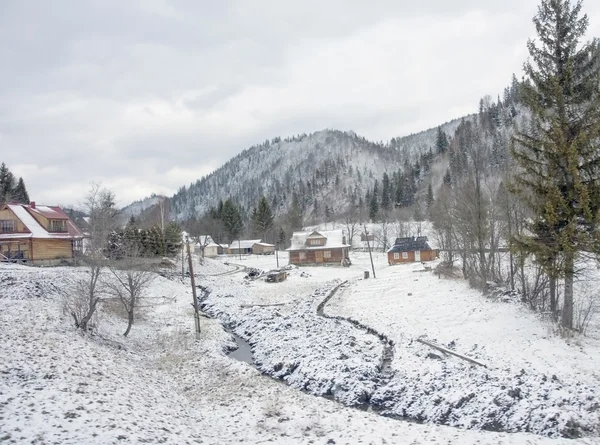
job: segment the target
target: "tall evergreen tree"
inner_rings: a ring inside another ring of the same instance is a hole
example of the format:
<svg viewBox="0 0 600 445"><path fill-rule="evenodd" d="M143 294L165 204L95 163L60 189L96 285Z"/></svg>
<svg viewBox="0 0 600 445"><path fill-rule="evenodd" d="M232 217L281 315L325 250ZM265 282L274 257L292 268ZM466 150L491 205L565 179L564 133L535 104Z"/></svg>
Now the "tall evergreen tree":
<svg viewBox="0 0 600 445"><path fill-rule="evenodd" d="M428 186L426 198L426 202L427 210L429 211L434 202L433 190L432 187L431 182Z"/></svg>
<svg viewBox="0 0 600 445"><path fill-rule="evenodd" d="M582 2L578 0L573 6L569 0L543 0L534 19L538 40L529 40L528 45L530 59L524 67L528 80L521 87L523 104L532 112L532 129L517 134L512 152L521 169L516 178L515 192L534 210L534 217L529 226L530 236L522 236L514 242L523 253L534 255L535 260L545 268L551 279L560 276L564 278L564 295L561 324L567 328L573 328L573 290L574 264L579 251L593 247L600 206L600 155L598 151L600 136L600 58L597 41L579 44L588 26L588 16L580 17Z"/></svg>
<svg viewBox="0 0 600 445"><path fill-rule="evenodd" d="M438 129L436 139L436 149L439 154L441 154L445 153L449 145L449 142L446 133L442 130L441 125Z"/></svg>
<svg viewBox="0 0 600 445"><path fill-rule="evenodd" d="M390 210L391 206L391 189L389 177L387 173L384 172L382 182L382 191L381 208L386 211Z"/></svg>
<svg viewBox="0 0 600 445"><path fill-rule="evenodd" d="M252 218L253 225L256 232L262 235L263 240L266 240L268 231L272 229L273 225L274 217L270 206L265 196L262 196L259 201L258 206L254 210Z"/></svg>
<svg viewBox="0 0 600 445"><path fill-rule="evenodd" d="M13 175L5 164L3 162L0 166L0 203L1 203L13 200L14 179Z"/></svg>
<svg viewBox="0 0 600 445"><path fill-rule="evenodd" d="M22 204L28 204L30 201L29 197L23 178L19 177L17 184L12 191L12 200Z"/></svg>
<svg viewBox="0 0 600 445"><path fill-rule="evenodd" d="M223 224L231 242L239 237L243 228L243 223L240 211L230 198L224 202L222 210L222 218Z"/></svg>
<svg viewBox="0 0 600 445"><path fill-rule="evenodd" d="M303 227L303 217L301 208L299 202L298 197L295 192L293 195L291 207L288 213L287 220L289 227L292 231L300 229Z"/></svg>
<svg viewBox="0 0 600 445"><path fill-rule="evenodd" d="M373 191L371 194L370 198L369 209L369 216L372 221L374 221L377 217L379 211L378 194L378 189L379 189L378 185L378 181L376 179Z"/></svg>

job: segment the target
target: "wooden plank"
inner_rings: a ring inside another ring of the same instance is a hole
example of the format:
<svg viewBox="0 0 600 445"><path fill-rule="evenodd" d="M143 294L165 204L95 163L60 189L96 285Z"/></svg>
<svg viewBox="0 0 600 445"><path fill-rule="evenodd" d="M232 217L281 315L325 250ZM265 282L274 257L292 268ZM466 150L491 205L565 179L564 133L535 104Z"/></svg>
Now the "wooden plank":
<svg viewBox="0 0 600 445"><path fill-rule="evenodd" d="M421 339L416 340L421 343L441 351L441 352L449 354L457 357L476 365L481 366L486 368L488 367L484 364L468 357L455 352L449 349Z"/></svg>

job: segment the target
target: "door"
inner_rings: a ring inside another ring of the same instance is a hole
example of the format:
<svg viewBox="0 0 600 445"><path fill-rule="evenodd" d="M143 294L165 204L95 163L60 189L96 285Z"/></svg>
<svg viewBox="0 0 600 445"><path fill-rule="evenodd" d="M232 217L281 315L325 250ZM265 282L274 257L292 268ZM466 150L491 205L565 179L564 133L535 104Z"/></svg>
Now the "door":
<svg viewBox="0 0 600 445"><path fill-rule="evenodd" d="M420 262L421 260L421 255L420 251L415 251L415 262Z"/></svg>
<svg viewBox="0 0 600 445"><path fill-rule="evenodd" d="M323 251L318 250L316 251L315 252L315 261L318 263L322 263L323 261Z"/></svg>

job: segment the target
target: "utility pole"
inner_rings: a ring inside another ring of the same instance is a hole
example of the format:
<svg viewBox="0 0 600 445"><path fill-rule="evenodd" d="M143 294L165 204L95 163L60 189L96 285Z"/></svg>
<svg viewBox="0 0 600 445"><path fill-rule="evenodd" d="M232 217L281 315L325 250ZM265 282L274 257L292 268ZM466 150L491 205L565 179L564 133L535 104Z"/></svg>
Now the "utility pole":
<svg viewBox="0 0 600 445"><path fill-rule="evenodd" d="M277 268L279 268L279 261L278 256L279 246L279 242L277 242L275 253L276 255Z"/></svg>
<svg viewBox="0 0 600 445"><path fill-rule="evenodd" d="M182 279L183 281L185 276L184 273L184 256L185 258L184 249L185 241L184 239L182 243L181 254L182 258L181 263L181 267Z"/></svg>
<svg viewBox="0 0 600 445"><path fill-rule="evenodd" d="M368 231L366 227L366 225L364 225L365 236L366 238L368 249L370 257L371 267L372 265L373 278L376 278L376 276L373 261L370 244L369 242Z"/></svg>
<svg viewBox="0 0 600 445"><path fill-rule="evenodd" d="M196 338L199 339L201 330L200 327L199 309L198 304L193 266L192 256L191 256L189 244L190 243L186 242L187 247L188 263L190 274L192 290L193 298L193 303L195 314L194 314L196 334Z"/></svg>

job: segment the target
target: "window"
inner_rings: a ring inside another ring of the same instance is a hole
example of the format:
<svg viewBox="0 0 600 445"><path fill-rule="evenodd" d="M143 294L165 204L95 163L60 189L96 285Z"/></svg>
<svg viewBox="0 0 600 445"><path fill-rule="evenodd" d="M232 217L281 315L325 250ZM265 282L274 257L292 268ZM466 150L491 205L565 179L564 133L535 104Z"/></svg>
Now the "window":
<svg viewBox="0 0 600 445"><path fill-rule="evenodd" d="M16 224L14 220L0 220L0 233L12 233L16 232Z"/></svg>
<svg viewBox="0 0 600 445"><path fill-rule="evenodd" d="M408 259L408 252L402 252L402 259Z"/></svg>
<svg viewBox="0 0 600 445"><path fill-rule="evenodd" d="M400 254L398 252L394 252L393 257L396 261L397 260L400 258Z"/></svg>
<svg viewBox="0 0 600 445"><path fill-rule="evenodd" d="M324 258L327 259L331 258L331 251L324 251L323 254Z"/></svg>
<svg viewBox="0 0 600 445"><path fill-rule="evenodd" d="M66 226L66 221L62 220L50 220L49 223L50 228L49 229L50 232L65 232L67 231Z"/></svg>
<svg viewBox="0 0 600 445"><path fill-rule="evenodd" d="M321 239L312 239L310 240L309 241L309 245L316 246L322 245L323 243Z"/></svg>
<svg viewBox="0 0 600 445"><path fill-rule="evenodd" d="M306 258L306 253L304 252L299 252L299 260L305 260Z"/></svg>

